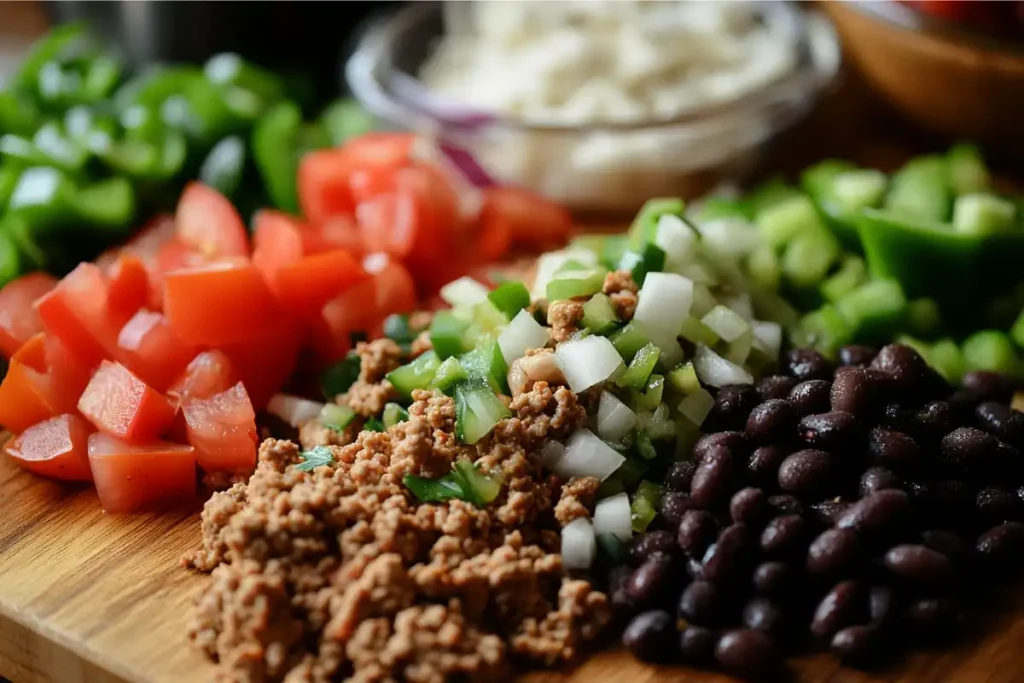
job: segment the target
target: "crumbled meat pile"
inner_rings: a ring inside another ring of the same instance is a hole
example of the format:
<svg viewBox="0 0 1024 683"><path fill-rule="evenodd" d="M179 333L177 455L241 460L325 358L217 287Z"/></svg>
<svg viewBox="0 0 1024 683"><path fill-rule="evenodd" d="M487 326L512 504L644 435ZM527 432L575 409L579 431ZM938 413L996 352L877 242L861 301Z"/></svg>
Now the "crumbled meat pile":
<svg viewBox="0 0 1024 683"><path fill-rule="evenodd" d="M545 478L536 451L548 438L564 439L584 422L587 414L568 388L538 381L510 402L514 415L498 424L491 435L472 447L454 437L455 409L452 399L437 392L415 391L408 419L385 432L362 431L344 446L345 436L308 427L302 434L303 446L327 445L335 462L306 473L291 466L303 460L295 442L267 439L260 448L258 468L249 481L214 495L203 510L201 547L184 562L213 576L198 602L190 633L196 645L221 664L222 680L238 682L408 681L430 683L504 680L510 675L512 661L554 666L573 658L584 641L594 638L609 618L606 596L584 581L567 578L559 553L559 525L592 511L597 480ZM473 459L484 472L502 472L504 483L500 497L484 510L460 500L426 504L413 497L401 481L407 473L433 479L447 473L458 458ZM398 347L385 340L359 346L363 364L359 380L342 400L368 408L394 391L382 376L398 362Z"/></svg>
<svg viewBox="0 0 1024 683"><path fill-rule="evenodd" d="M602 291L608 296L619 319L626 322L632 320L637 304L639 287L628 270L611 271L605 276ZM552 338L555 342L560 343L569 340L580 328L584 313L583 308L587 296L576 299L554 301L549 303L547 310L547 324L551 326Z"/></svg>

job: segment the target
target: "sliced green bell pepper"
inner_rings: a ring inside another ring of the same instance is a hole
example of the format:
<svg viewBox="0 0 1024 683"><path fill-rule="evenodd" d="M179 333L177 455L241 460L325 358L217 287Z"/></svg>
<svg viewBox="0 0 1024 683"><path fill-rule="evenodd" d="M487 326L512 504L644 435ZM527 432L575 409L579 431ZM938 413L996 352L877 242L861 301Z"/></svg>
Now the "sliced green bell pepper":
<svg viewBox="0 0 1024 683"><path fill-rule="evenodd" d="M363 134L372 130L375 124L373 116L368 112L355 100L351 98L343 98L332 103L321 113L319 121L322 128L326 131L332 145L339 146L351 138Z"/></svg>
<svg viewBox="0 0 1024 683"><path fill-rule="evenodd" d="M241 184L247 155L247 148L245 142L238 136L229 136L224 138L213 147L202 164L199 171L199 178L201 182L217 190L229 198L233 197Z"/></svg>

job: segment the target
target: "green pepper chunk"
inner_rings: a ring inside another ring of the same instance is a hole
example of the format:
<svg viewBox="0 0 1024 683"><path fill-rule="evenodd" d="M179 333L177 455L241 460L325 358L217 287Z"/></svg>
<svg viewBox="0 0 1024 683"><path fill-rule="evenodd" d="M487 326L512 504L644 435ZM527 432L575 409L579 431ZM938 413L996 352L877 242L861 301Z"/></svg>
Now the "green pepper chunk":
<svg viewBox="0 0 1024 683"><path fill-rule="evenodd" d="M966 369L971 371L980 370L996 372L1014 376L1018 374L1020 367L1019 359L1009 337L1005 333L994 330L981 330L971 335L963 341L961 348Z"/></svg>
<svg viewBox="0 0 1024 683"><path fill-rule="evenodd" d="M276 207L292 213L298 213L298 205L296 179L298 166L298 159L295 153L294 142L302 125L302 115L297 105L290 102L283 102L274 107L257 122L252 135L253 154L255 162L271 200Z"/></svg>
<svg viewBox="0 0 1024 683"><path fill-rule="evenodd" d="M353 383L357 380L360 373L361 365L360 357L351 351L345 358L327 369L321 379L321 385L325 398L330 401L334 401L337 396L347 392Z"/></svg>
<svg viewBox="0 0 1024 683"><path fill-rule="evenodd" d="M234 53L220 53L209 58L202 69L208 81L218 86L239 88L251 93L266 103L272 103L284 98L284 82L276 74L255 65Z"/></svg>
<svg viewBox="0 0 1024 683"><path fill-rule="evenodd" d="M213 147L202 164L199 171L199 180L229 198L233 197L241 184L247 154L246 143L238 136L229 136L224 138Z"/></svg>
<svg viewBox="0 0 1024 683"><path fill-rule="evenodd" d="M428 351L409 363L398 368L387 374L387 378L399 393L410 399L412 392L417 389L424 389L428 388L441 362L437 354L433 351Z"/></svg>
<svg viewBox="0 0 1024 683"><path fill-rule="evenodd" d="M79 189L72 196L71 207L76 216L89 223L102 228L128 228L135 213L135 198L134 189L129 181L122 177L113 177Z"/></svg>
<svg viewBox="0 0 1024 683"><path fill-rule="evenodd" d="M373 116L368 112L353 98L343 98L333 102L321 113L320 124L329 137L331 146L340 146L353 137L359 136L372 130L375 124Z"/></svg>
<svg viewBox="0 0 1024 683"><path fill-rule="evenodd" d="M949 184L957 195L981 192L989 188L990 182L989 174L979 150L975 145L965 144L957 144L946 153L946 164Z"/></svg>
<svg viewBox="0 0 1024 683"><path fill-rule="evenodd" d="M488 300L510 320L521 310L530 305L530 295L528 290L522 282L516 281L506 281L488 293Z"/></svg>
<svg viewBox="0 0 1024 683"><path fill-rule="evenodd" d="M0 130L17 135L29 135L35 130L39 123L42 115L32 101L20 93L12 90L0 92Z"/></svg>
<svg viewBox="0 0 1024 683"><path fill-rule="evenodd" d="M25 169L19 177L8 202L8 211L25 219L34 225L54 225L67 223L72 214L71 205L75 190L73 184L58 170L51 167L39 166Z"/></svg>
<svg viewBox="0 0 1024 683"><path fill-rule="evenodd" d="M440 311L433 317L430 330L430 337L432 346L439 358L444 359L462 354L469 350L466 344L466 337L470 323L457 317L450 311Z"/></svg>
<svg viewBox="0 0 1024 683"><path fill-rule="evenodd" d="M18 248L10 234L0 231L0 287L6 284L20 275L21 271L21 260Z"/></svg>
<svg viewBox="0 0 1024 683"><path fill-rule="evenodd" d="M49 63L62 61L68 53L72 52L86 40L86 33L85 26L80 23L70 23L53 29L44 37L34 43L28 54L22 61L13 79L14 86L20 90L33 93L38 92L40 72Z"/></svg>
<svg viewBox="0 0 1024 683"><path fill-rule="evenodd" d="M651 198L645 203L636 216L629 230L630 244L638 250L645 242L652 242L655 236L658 222L663 215L676 215L682 217L685 205L681 198Z"/></svg>
<svg viewBox="0 0 1024 683"><path fill-rule="evenodd" d="M896 215L910 220L931 221L947 221L951 213L953 197L947 179L946 166L943 159L937 156L923 156L911 160L892 177L889 192L884 204L885 209Z"/></svg>

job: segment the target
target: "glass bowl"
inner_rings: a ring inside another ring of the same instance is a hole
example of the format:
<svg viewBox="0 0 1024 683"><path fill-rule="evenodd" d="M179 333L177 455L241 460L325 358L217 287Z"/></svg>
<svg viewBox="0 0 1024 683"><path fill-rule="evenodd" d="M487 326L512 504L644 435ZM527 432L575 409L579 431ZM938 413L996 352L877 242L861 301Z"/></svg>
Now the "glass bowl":
<svg viewBox="0 0 1024 683"><path fill-rule="evenodd" d="M795 69L766 86L727 103L644 124L538 125L493 113L474 110L457 102L441 101L415 77L443 30L441 3L416 2L369 29L345 67L349 87L365 107L385 123L427 135L469 157L491 177L501 182L527 186L578 211L632 211L653 195L694 197L725 181L736 181L759 166L771 141L805 116L836 76L840 62L838 41L830 23L819 15L806 13L790 3L757 3L763 22L777 22L798 48Z"/></svg>

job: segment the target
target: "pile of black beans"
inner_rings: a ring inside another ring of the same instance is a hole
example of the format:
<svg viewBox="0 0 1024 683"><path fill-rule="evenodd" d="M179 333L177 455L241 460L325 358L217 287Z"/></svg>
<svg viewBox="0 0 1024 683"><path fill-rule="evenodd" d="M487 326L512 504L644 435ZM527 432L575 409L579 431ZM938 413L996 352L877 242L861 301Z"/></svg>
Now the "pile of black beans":
<svg viewBox="0 0 1024 683"><path fill-rule="evenodd" d="M868 347L848 346L839 353L839 367L812 350L793 350L786 355L783 374L768 377L755 384L722 387L690 459L674 463L667 473L658 518L630 546L630 563L612 570L609 588L613 605L624 626L623 645L643 660L717 666L733 674L763 681L784 672L783 654L811 649L828 649L851 666L872 666L911 646L954 636L974 588L1015 573L1024 563L1024 415L1009 408L1014 386L996 373L969 373L958 390L951 387L909 347L891 344L876 352Z"/></svg>

